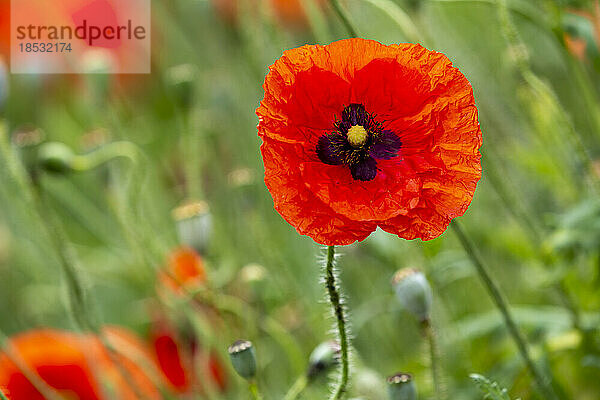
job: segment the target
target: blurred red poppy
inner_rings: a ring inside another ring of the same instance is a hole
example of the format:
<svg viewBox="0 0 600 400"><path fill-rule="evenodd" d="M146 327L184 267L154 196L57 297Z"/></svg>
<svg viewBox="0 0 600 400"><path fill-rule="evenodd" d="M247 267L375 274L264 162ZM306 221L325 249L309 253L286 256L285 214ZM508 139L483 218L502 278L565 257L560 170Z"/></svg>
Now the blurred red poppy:
<svg viewBox="0 0 600 400"><path fill-rule="evenodd" d="M181 294L186 291L192 291L199 288L206 283L206 273L201 256L194 250L188 247L178 247L169 256L168 263L164 270L160 271L158 276L159 284L159 295L163 289L167 289L173 293Z"/></svg>
<svg viewBox="0 0 600 400"><path fill-rule="evenodd" d="M155 354L156 362L174 392L185 393L196 390L202 392L206 383L200 376L211 380L211 384L222 391L226 389L226 376L224 367L216 354L207 355L198 346L193 337L181 338L166 319L160 319L152 326L151 341Z"/></svg>
<svg viewBox="0 0 600 400"><path fill-rule="evenodd" d="M116 398L130 400L160 399L160 394L155 385L141 368L130 358L122 355L121 350L131 353L128 343L143 347L135 337L121 330L107 330L107 338L117 350L116 354L110 353L97 337L50 329L40 329L17 335L9 340L8 345L11 351L0 353L0 386L11 400L42 400L46 398L37 390L49 391L72 399L75 395L78 400L96 400ZM127 337L127 342L119 342L118 337Z"/></svg>

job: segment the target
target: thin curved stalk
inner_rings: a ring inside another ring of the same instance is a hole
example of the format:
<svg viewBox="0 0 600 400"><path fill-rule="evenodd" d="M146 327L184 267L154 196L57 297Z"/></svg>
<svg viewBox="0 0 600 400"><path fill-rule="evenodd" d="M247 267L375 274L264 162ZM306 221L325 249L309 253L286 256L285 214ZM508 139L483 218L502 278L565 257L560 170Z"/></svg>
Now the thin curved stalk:
<svg viewBox="0 0 600 400"><path fill-rule="evenodd" d="M471 240L467 236L458 222L453 219L451 226L472 263L475 267L482 281L495 304L501 313L508 331L516 345L521 356L526 366L543 395L546 400L557 400L558 398L554 391L550 382L543 374L532 360L527 342L517 326L509 309L508 303L495 280L491 276L487 268Z"/></svg>
<svg viewBox="0 0 600 400"><path fill-rule="evenodd" d="M379 9L388 15L398 26L406 38L410 41L416 43L422 43L424 39L419 30L412 21L411 17L399 6L391 0L363 0L366 2Z"/></svg>
<svg viewBox="0 0 600 400"><path fill-rule="evenodd" d="M357 30L351 21L346 10L342 6L338 0L330 0L329 2L332 7L342 22L349 35L352 37L359 37Z"/></svg>
<svg viewBox="0 0 600 400"><path fill-rule="evenodd" d="M427 340L429 349L430 357L432 378L436 400L446 400L446 392L444 388L440 359L439 348L435 331L430 320L425 320L422 326L423 333Z"/></svg>
<svg viewBox="0 0 600 400"><path fill-rule="evenodd" d="M349 348L347 326L344 314L344 308L341 301L341 297L336 279L335 266L335 246L328 246L325 273L325 281L330 301L336 321L341 351L340 352L340 375L334 391L329 400L335 400L342 399L346 391L349 377Z"/></svg>
<svg viewBox="0 0 600 400"><path fill-rule="evenodd" d="M292 386L284 396L284 400L296 400L303 391L304 391L308 384L308 380L306 374L300 375Z"/></svg>

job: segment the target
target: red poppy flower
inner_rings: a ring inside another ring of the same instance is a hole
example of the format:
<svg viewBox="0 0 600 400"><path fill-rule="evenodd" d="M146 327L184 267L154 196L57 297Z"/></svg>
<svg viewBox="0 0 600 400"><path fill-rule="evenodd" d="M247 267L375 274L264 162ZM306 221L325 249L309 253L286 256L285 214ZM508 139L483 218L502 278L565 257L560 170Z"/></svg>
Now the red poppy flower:
<svg viewBox="0 0 600 400"><path fill-rule="evenodd" d="M179 336L166 319L160 318L154 323L151 335L151 340L155 355L156 363L173 390L178 393L187 393L196 388L202 392L203 382L198 382L197 372L201 371L203 376L211 380L213 385L223 391L226 387L226 379L225 370L217 355L212 354L204 359L202 354L203 350L198 348L196 341L192 338L180 338Z"/></svg>
<svg viewBox="0 0 600 400"><path fill-rule="evenodd" d="M206 272L204 268L203 261L199 254L193 249L186 247L181 247L175 249L169 256L168 264L165 271L160 271L158 277L160 285L164 288L166 288L175 293L181 293L182 289L192 290L196 289L206 282ZM158 291L161 292L161 287Z"/></svg>
<svg viewBox="0 0 600 400"><path fill-rule="evenodd" d="M158 400L160 396L158 389L134 361L122 355L121 350L125 353L131 347L123 345L129 343L139 343L136 338L119 330L107 331L107 336L112 345L120 352L114 359L108 352L97 337L47 329L33 331L15 336L9 340L12 353L0 353L0 387L11 400L44 400L45 398L30 381L30 373L35 374L46 388L67 398L76 398L80 400L96 400L113 398L137 400L141 398ZM128 381L122 376L124 370L127 374ZM126 343L118 338L128 338ZM119 368L114 362L120 363ZM22 368L26 368L25 374Z"/></svg>
<svg viewBox="0 0 600 400"><path fill-rule="evenodd" d="M462 215L470 204L481 173L479 149L482 141L471 85L445 55L428 50L416 44L383 45L372 40L346 39L324 46L305 46L287 51L271 67L264 84L265 96L256 112L259 117L258 131L263 142L261 148L265 170L265 182L273 198L276 210L302 234L308 235L322 245L340 245L362 240L378 227L407 239L432 239L444 232L452 218Z"/></svg>

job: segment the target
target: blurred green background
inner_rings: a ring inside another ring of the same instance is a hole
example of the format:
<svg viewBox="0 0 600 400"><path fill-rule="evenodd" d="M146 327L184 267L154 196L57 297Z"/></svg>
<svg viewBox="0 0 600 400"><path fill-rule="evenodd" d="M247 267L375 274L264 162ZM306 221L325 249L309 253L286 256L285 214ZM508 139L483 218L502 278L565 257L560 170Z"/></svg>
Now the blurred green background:
<svg viewBox="0 0 600 400"><path fill-rule="evenodd" d="M304 1L309 19L280 17L265 0L259 5L239 0L237 13L227 16L212 1L192 0L153 1L152 74L145 76L97 75L63 76L9 75L10 90L1 114L12 140L12 150L27 163L35 159L35 147L27 141L61 141L80 154L114 141L131 141L142 151L136 162L120 158L89 171L66 174L44 174L39 178L50 209L57 214L76 253L89 298L103 323L124 325L145 336L151 323L147 304L155 295L156 270L179 241L170 211L187 200L203 200L211 207L212 235L204 256L211 290L243 300L253 311L255 330L243 319L225 312L223 326L196 334L226 358L226 346L240 337L254 341L259 361L259 384L268 399L279 399L306 366L308 354L319 343L331 337L332 323L320 279L322 250L311 239L299 236L275 211L264 183L254 111L262 98L262 82L268 68L284 50L310 43L328 43L348 36L328 2ZM483 176L470 209L461 220L512 304L515 318L531 343L533 356L552 375L561 399L594 400L600 399L600 204L596 183L600 178L600 56L599 43L600 7L596 1L508 0L510 21L503 20L499 1L422 0L403 1L349 0L342 2L361 36L387 44L419 40L428 48L444 52L473 84L484 138ZM423 398L432 396L427 346L414 319L395 300L390 281L395 271L404 266L424 269L434 289L433 322L439 336L444 376L450 400L484 398L468 376L480 372L508 388L511 398L540 399L499 316L452 231L430 242L409 241L378 231L362 243L341 249L340 268L354 339L354 376L351 394L373 400L383 398L376 390L385 390L384 378L398 371L412 372ZM58 259L36 213L3 159L0 170L0 327L7 335L41 326L75 329L68 310L68 296ZM243 381L232 374L228 391L214 398L239 399L248 397ZM307 389L305 399L325 398L328 388L324 378ZM248 274L264 268L264 276Z"/></svg>

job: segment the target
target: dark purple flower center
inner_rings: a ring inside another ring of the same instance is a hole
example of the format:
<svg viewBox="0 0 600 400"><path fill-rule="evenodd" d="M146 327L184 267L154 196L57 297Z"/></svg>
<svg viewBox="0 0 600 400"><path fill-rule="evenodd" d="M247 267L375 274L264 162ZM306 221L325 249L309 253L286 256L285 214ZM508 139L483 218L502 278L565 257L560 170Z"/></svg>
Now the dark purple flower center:
<svg viewBox="0 0 600 400"><path fill-rule="evenodd" d="M376 160L387 160L397 156L402 146L400 138L392 131L383 129L382 124L376 120L374 115L367 112L362 104L351 104L342 110L342 119L334 122L334 132L321 136L318 141L316 152L319 158L323 163L331 165L344 165L349 167L353 178L362 181L370 181L376 177L378 169Z"/></svg>

